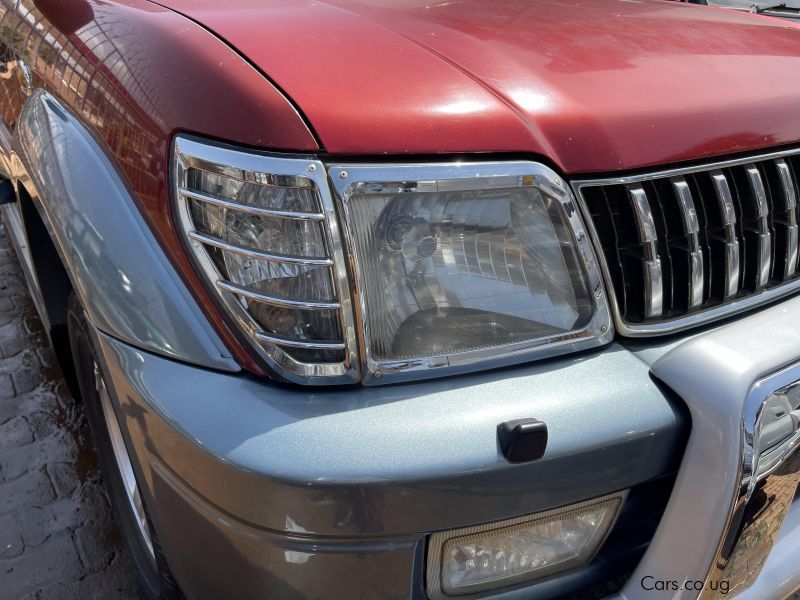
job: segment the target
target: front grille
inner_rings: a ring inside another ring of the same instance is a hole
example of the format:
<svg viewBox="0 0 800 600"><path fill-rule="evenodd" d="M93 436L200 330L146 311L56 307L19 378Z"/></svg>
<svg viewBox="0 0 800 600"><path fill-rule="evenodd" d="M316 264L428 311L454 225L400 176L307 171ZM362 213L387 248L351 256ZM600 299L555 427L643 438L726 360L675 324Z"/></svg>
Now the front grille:
<svg viewBox="0 0 800 600"><path fill-rule="evenodd" d="M717 318L789 293L798 287L800 272L798 268L798 177L800 173L800 153L782 153L632 177L573 182L574 187L589 219L596 247L602 253L604 272L613 293L612 303L620 332L634 335L666 333Z"/></svg>

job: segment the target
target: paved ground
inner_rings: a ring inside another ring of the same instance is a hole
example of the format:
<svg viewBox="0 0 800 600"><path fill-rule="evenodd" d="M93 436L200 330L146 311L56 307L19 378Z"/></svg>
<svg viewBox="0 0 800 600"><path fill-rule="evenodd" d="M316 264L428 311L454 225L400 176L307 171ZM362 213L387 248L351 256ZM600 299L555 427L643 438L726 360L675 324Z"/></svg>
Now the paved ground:
<svg viewBox="0 0 800 600"><path fill-rule="evenodd" d="M87 424L81 407L73 402L63 383L43 330L28 296L16 258L0 222L0 599L127 599L140 597L129 560L120 540L101 481Z"/></svg>

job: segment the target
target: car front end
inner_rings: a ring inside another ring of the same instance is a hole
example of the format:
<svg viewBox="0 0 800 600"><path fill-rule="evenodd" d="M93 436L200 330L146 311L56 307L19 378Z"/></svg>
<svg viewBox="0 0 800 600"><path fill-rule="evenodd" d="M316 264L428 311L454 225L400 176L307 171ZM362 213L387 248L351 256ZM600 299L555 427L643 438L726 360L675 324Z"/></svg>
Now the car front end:
<svg viewBox="0 0 800 600"><path fill-rule="evenodd" d="M12 128L0 130L4 173L31 202L2 206L48 328L56 331L61 319L26 221L26 209L40 214L86 319L97 391L104 404L115 452L129 461L130 498L155 563L164 562L187 598L264 598L784 598L800 587L800 453L800 249L800 83L785 74L800 67L800 31L779 21L668 2L595 2L566 7L544 2L268 2L241 0L225 10L210 0L90 2L91 16L33 7L31 33L69 30L61 57L94 56L94 75L64 90L34 77ZM113 50L91 40L98 32L128 37ZM78 63L51 71L68 83L82 78ZM26 15L8 9L2 19L22 31Z"/></svg>

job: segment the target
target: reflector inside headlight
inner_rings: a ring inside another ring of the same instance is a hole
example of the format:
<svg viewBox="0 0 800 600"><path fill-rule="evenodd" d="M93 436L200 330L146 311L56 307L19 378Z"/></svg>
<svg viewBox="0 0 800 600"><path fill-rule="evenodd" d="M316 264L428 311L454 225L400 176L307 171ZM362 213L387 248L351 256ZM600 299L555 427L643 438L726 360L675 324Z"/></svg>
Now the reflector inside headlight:
<svg viewBox="0 0 800 600"><path fill-rule="evenodd" d="M556 510L504 522L433 535L429 547L429 594L434 598L440 591L447 595L459 595L545 577L582 566L594 556L613 523L626 493L622 492L613 495Z"/></svg>
<svg viewBox="0 0 800 600"><path fill-rule="evenodd" d="M443 179L390 182L375 182L376 175L399 175L403 173L375 167L351 168L346 173L355 183L339 184L357 264L368 353L375 371L408 368L408 361L423 358L425 367L451 365L548 343L585 337L596 312L595 289L599 289L599 275L592 283L587 273L592 251L578 245L578 237L586 243L570 195L552 171L534 163L509 163L492 167L504 175L480 174L482 165L464 165L439 174ZM408 167L409 175L415 174L415 168Z"/></svg>

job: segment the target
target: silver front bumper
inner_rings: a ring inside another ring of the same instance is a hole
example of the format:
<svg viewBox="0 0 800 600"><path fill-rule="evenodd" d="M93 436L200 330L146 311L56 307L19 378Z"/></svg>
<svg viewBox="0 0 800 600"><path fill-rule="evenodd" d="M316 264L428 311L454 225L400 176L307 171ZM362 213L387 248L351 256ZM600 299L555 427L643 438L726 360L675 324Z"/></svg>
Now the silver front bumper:
<svg viewBox="0 0 800 600"><path fill-rule="evenodd" d="M621 593L623 598L698 598L741 597L780 600L800 587L800 504L795 499L800 478L800 462L797 403L792 406L786 395L795 396L800 375L800 300L795 298L680 344L655 360L650 371L682 397L689 408L692 420L692 431L672 495L658 531L642 562Z"/></svg>

